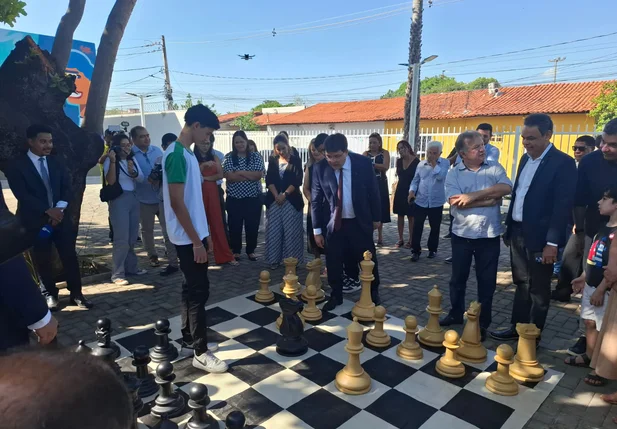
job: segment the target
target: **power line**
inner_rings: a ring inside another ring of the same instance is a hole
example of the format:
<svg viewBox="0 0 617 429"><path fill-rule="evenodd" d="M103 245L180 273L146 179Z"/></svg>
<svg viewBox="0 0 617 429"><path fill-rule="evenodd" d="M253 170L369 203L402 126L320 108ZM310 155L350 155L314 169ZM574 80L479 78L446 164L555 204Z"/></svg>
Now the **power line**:
<svg viewBox="0 0 617 429"><path fill-rule="evenodd" d="M152 66L150 67L134 68L130 69L114 70L114 72L125 72L136 71L152 69L159 68L160 70L161 66Z"/></svg>

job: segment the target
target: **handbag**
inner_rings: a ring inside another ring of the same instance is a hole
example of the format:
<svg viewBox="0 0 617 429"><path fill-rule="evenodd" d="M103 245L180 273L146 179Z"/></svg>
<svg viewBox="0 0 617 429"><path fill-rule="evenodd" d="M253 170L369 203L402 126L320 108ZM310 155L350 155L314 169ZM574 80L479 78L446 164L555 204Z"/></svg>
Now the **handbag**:
<svg viewBox="0 0 617 429"><path fill-rule="evenodd" d="M112 186L104 182L102 189L100 191L100 200L103 202L109 202L114 200L120 196L124 192L119 182L119 176L121 167L119 162L116 160L116 181Z"/></svg>

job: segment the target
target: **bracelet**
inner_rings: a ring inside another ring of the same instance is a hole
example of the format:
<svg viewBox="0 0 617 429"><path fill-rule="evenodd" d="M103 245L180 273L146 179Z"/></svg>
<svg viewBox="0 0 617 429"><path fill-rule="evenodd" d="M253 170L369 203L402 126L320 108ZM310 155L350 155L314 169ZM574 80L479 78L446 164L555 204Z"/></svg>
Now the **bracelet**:
<svg viewBox="0 0 617 429"><path fill-rule="evenodd" d="M202 243L201 245L196 247L194 246L193 245L193 249L199 249L204 247L204 246Z"/></svg>

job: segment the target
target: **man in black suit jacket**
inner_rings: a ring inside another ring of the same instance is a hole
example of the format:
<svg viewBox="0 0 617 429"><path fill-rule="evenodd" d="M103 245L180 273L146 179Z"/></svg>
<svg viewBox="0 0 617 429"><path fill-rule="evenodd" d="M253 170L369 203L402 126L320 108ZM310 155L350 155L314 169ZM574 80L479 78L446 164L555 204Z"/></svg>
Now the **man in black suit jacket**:
<svg viewBox="0 0 617 429"><path fill-rule="evenodd" d="M553 131L553 123L550 117L544 114L532 114L525 119L522 134L523 144L527 152L520 161L506 222L507 228L504 241L510 248L513 282L517 286L512 311L511 326L504 330L493 331L489 335L498 340L511 340L519 338L515 328L517 323L534 323L539 329L543 329L550 304L552 266L557 261L558 248L566 244L566 230L571 218L577 179L577 171L574 159L554 147L550 142Z"/></svg>
<svg viewBox="0 0 617 429"><path fill-rule="evenodd" d="M373 301L377 306L380 302L378 291L379 278L376 254L373 238L373 231L380 224L380 201L377 180L373 172L373 167L369 158L348 152L347 140L343 134L335 134L328 137L324 142L326 158L313 166L311 198L312 221L316 245L327 248L326 264L328 273L328 282L332 289L331 297L325 305L323 310L331 310L342 303L343 284L342 286L343 266L350 277L357 278L359 270L358 264L363 258L363 253L368 250L372 253L372 260L376 263L373 271L374 279L370 288Z"/></svg>
<svg viewBox="0 0 617 429"><path fill-rule="evenodd" d="M29 149L27 153L13 161L6 175L11 189L18 202L17 214L30 236L36 237L32 254L44 288L43 292L50 310L56 310L58 305L58 291L55 284L51 262L52 241L54 243L63 266L68 288L70 292L70 304L83 308L91 308L93 304L82 295L81 276L75 248L76 238L69 215L64 217L64 212L72 196L69 173L65 166L56 158L50 155L53 148L52 129L43 125L31 125L27 131ZM39 235L43 226L51 230L51 234L47 236Z"/></svg>

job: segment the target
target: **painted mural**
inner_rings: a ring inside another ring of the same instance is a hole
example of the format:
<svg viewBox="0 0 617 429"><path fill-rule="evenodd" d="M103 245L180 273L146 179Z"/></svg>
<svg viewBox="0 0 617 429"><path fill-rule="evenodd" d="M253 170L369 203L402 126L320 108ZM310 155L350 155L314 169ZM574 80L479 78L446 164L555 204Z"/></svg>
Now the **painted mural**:
<svg viewBox="0 0 617 429"><path fill-rule="evenodd" d="M74 40L73 45L66 72L76 76L76 90L66 101L64 108L65 114L79 126L83 119L91 81L96 55L95 47L94 43ZM14 48L15 43L21 40L28 35L44 50L51 51L53 45L54 37L49 36L2 29L0 29L0 64L4 62L10 53Z"/></svg>

